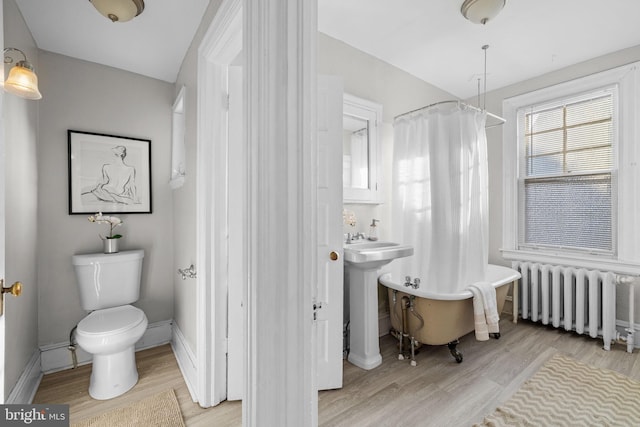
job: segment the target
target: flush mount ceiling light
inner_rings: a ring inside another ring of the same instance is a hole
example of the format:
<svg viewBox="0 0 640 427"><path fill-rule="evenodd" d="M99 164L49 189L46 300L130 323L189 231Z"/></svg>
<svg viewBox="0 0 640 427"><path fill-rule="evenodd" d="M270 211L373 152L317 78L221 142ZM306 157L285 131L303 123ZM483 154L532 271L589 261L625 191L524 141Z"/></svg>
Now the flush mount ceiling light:
<svg viewBox="0 0 640 427"><path fill-rule="evenodd" d="M33 67L27 60L26 55L19 49L9 47L3 50L4 60L4 64L11 64L15 60L8 54L13 53L18 53L22 55L23 59L16 62L11 69L7 78L3 85L5 91L26 99L37 100L43 98L38 88L38 80Z"/></svg>
<svg viewBox="0 0 640 427"><path fill-rule="evenodd" d="M144 0L89 0L98 11L113 22L126 22L141 14L144 9Z"/></svg>
<svg viewBox="0 0 640 427"><path fill-rule="evenodd" d="M461 7L461 12L464 17L470 21L477 24L484 24L496 17L506 4L506 0L465 0Z"/></svg>

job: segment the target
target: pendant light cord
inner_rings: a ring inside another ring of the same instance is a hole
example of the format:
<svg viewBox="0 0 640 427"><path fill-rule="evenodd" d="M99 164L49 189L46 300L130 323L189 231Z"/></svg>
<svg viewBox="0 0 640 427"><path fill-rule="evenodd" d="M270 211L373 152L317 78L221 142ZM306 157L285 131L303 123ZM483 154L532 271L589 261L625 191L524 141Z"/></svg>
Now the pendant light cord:
<svg viewBox="0 0 640 427"><path fill-rule="evenodd" d="M487 74L487 51L489 47L489 45L483 45L482 48L484 51L484 71L483 78L484 82L483 97L483 105L482 110L486 112L486 98L487 84L486 80Z"/></svg>

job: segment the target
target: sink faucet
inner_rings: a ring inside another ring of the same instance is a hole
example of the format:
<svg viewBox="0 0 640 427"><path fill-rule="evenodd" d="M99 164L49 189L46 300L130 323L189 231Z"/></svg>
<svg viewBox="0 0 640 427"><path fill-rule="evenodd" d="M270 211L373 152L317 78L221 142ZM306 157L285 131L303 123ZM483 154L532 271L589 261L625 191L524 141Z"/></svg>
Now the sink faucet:
<svg viewBox="0 0 640 427"><path fill-rule="evenodd" d="M362 232L357 232L359 233L346 233L345 242L346 244L352 243L356 240L366 239L366 235Z"/></svg>

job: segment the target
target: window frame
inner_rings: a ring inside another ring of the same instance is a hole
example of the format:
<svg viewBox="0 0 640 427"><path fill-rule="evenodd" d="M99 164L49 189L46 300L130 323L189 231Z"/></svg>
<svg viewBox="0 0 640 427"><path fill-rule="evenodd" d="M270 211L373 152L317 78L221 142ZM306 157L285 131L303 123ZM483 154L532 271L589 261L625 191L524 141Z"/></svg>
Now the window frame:
<svg viewBox="0 0 640 427"><path fill-rule="evenodd" d="M521 165L518 169L518 239L517 248L536 251L542 250L560 251L569 253L598 255L612 258L616 256L617 246L617 232L616 228L617 206L617 195L616 174L618 165L617 158L617 150L619 138L618 125L618 85L610 85L583 93L555 98L544 102L517 107L516 116L520 124L520 114L531 114L525 110L538 111L547 111L562 108L582 102L607 96L612 96L612 134L611 149L612 162L610 169L586 170L572 173L566 172L563 164L563 173L542 174L529 176L527 170L529 155L526 150L526 144L520 137L526 137L527 131L517 126L516 142L518 146L518 161ZM526 199L525 195L527 181L560 180L582 176L588 176L609 175L612 190L610 212L612 221L611 226L611 249L607 250L591 248L547 245L540 243L531 243L526 241ZM562 152L564 158L567 154L566 145L567 140L566 135L566 121L559 130L563 130L565 147ZM526 123L526 119L522 121Z"/></svg>
<svg viewBox="0 0 640 427"><path fill-rule="evenodd" d="M640 61L597 73L509 98L503 100L503 115L507 121L503 128L503 222L501 251L505 260L562 263L591 268L599 268L640 275L640 223L635 225L635 218L640 209L640 147L635 148L640 132L640 122L635 119L640 111ZM521 206L520 187L521 148L517 141L517 113L520 108L531 105L538 105L565 98L571 98L611 86L616 87L618 102L614 104L614 114L617 118L617 126L614 130L617 135L617 145L614 149L614 168L611 179L617 184L617 194L613 196L616 210L612 214L614 237L613 254L605 254L569 251L558 248L520 248L519 243L520 210Z"/></svg>

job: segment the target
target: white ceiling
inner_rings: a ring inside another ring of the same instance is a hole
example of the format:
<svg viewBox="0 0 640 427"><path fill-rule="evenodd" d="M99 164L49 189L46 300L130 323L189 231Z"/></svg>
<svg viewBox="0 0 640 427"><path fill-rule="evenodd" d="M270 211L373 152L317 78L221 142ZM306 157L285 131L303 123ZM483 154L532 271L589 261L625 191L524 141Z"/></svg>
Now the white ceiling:
<svg viewBox="0 0 640 427"><path fill-rule="evenodd" d="M145 0L145 9L142 14L130 21L122 23L114 23L101 15L88 0L15 0L39 48L68 56L114 67L170 82L175 82L181 64L210 0Z"/></svg>
<svg viewBox="0 0 640 427"><path fill-rule="evenodd" d="M487 44L487 89L492 90L608 53L640 44L640 0L509 0L501 13L485 26L474 24L464 19L459 11L463 0L319 0L319 30L329 35L398 67L463 99L474 97L477 93L478 79L483 73L484 56L481 46ZM181 63L210 0L145 0L145 12L127 23L112 23L97 12L88 0L16 0L39 48L69 56L115 67L171 82L175 81Z"/></svg>
<svg viewBox="0 0 640 427"><path fill-rule="evenodd" d="M483 75L484 54L481 47L487 43L487 89L492 90L608 53L640 44L640 0L507 0L506 6L498 16L484 26L471 23L460 14L461 0L319 0L319 30L408 72L463 99L474 97L477 93L477 78Z"/></svg>

